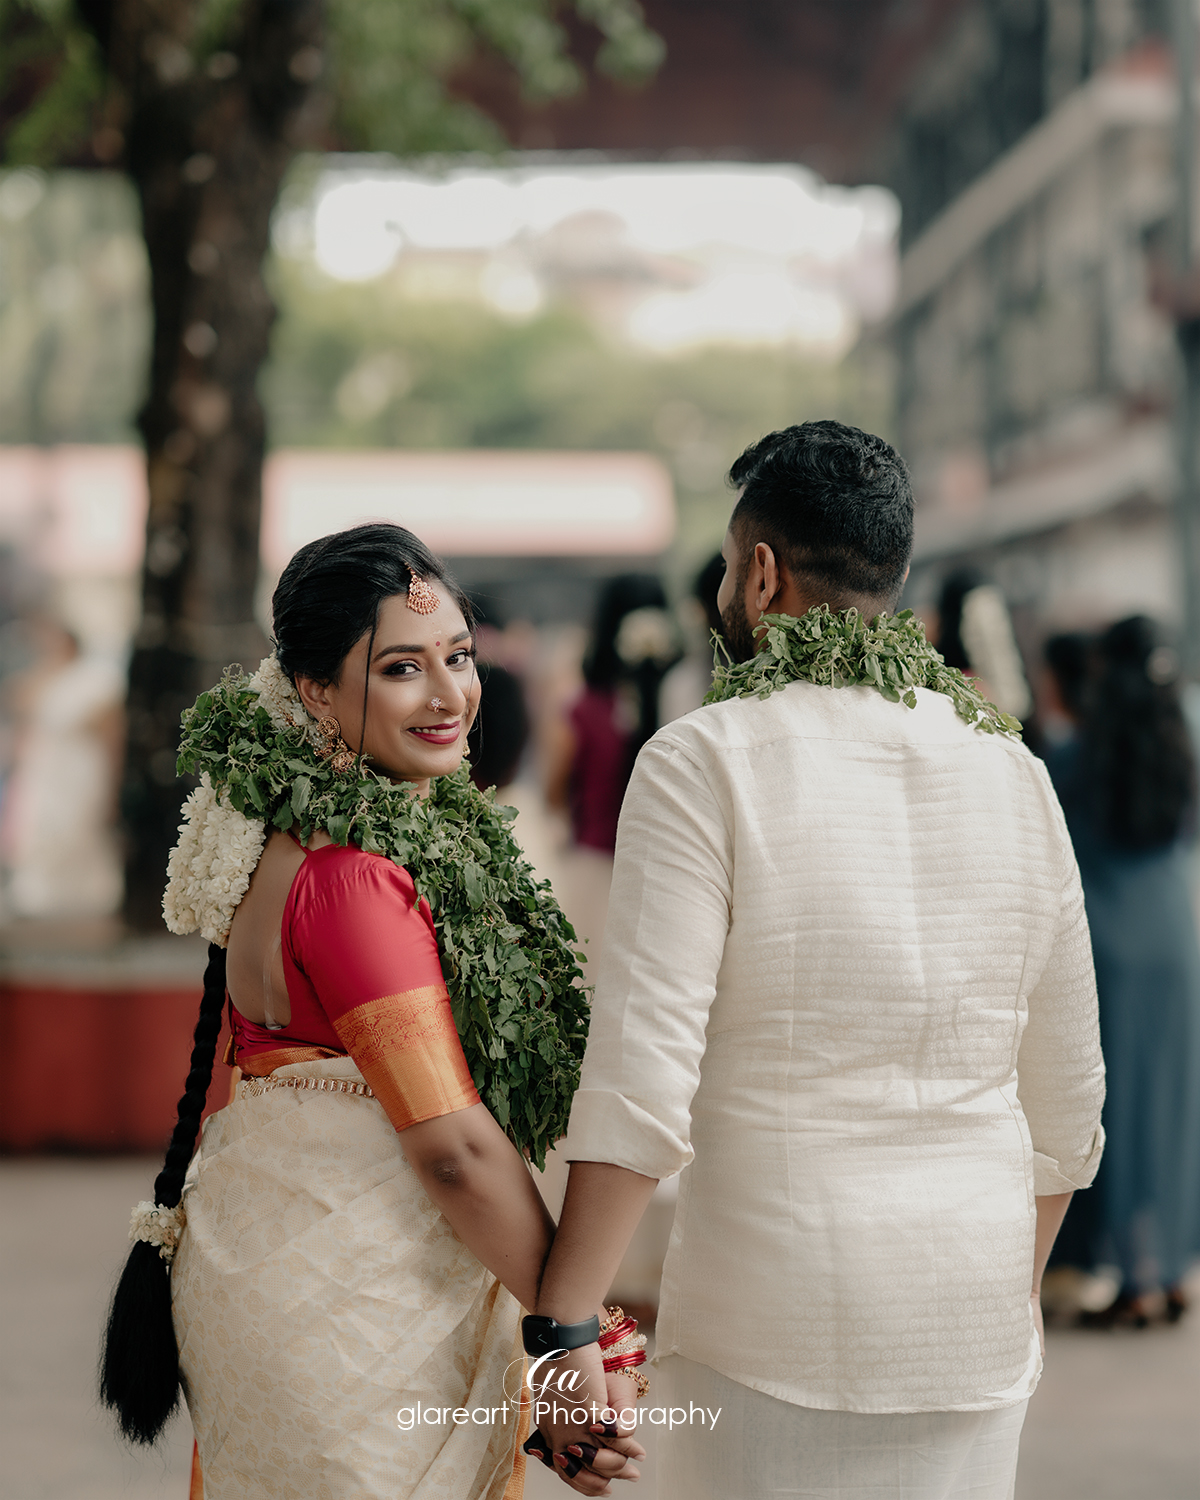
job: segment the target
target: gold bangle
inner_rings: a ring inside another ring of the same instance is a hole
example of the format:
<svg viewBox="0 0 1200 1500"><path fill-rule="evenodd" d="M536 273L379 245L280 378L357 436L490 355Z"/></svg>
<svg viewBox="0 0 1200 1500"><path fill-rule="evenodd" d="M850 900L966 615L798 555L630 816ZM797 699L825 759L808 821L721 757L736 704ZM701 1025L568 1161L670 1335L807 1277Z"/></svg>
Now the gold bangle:
<svg viewBox="0 0 1200 1500"><path fill-rule="evenodd" d="M643 1349L648 1345L646 1336L636 1333L630 1333L615 1343L603 1349L603 1358L608 1359L636 1352Z"/></svg>
<svg viewBox="0 0 1200 1500"><path fill-rule="evenodd" d="M612 1330L626 1319L626 1315L620 1305L614 1305L600 1324L599 1332L601 1335Z"/></svg>

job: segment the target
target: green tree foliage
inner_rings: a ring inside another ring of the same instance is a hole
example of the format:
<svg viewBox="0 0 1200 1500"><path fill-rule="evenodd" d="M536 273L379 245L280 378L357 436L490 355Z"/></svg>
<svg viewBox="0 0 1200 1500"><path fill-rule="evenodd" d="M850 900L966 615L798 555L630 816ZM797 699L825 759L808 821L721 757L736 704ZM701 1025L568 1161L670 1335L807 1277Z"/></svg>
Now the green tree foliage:
<svg viewBox="0 0 1200 1500"><path fill-rule="evenodd" d="M136 199L128 183L115 174L60 172L48 174L26 167L0 174L0 433L0 443L129 442L137 439L132 419L145 384L145 365L150 335L146 258L138 227Z"/></svg>
<svg viewBox="0 0 1200 1500"><path fill-rule="evenodd" d="M729 503L721 478L734 454L765 430L807 417L829 414L886 434L890 418L886 367L881 352L867 345L837 364L819 361L799 350L710 346L664 360L607 339L574 310L559 303L527 322L513 323L476 301L415 301L398 270L367 284L337 283L301 259L276 256L268 276L280 313L260 383L274 446L331 447L623 449L654 452L671 467L683 518L683 545L690 557L718 537ZM138 234L136 202L127 185L112 174L21 171L0 178L0 442L128 442L136 437L131 415L142 387L149 334L145 258Z"/></svg>
<svg viewBox="0 0 1200 1500"><path fill-rule="evenodd" d="M104 65L100 49L78 13L72 0L0 0L0 108L0 159L12 164L53 165L72 160L88 147L94 115L104 92Z"/></svg>
<svg viewBox="0 0 1200 1500"><path fill-rule="evenodd" d="M451 81L480 50L493 52L513 67L525 98L544 101L573 94L585 86L584 72L569 52L559 12L568 8L600 33L596 71L633 85L652 77L664 57L662 40L645 26L637 0L576 0L566 8L551 0L327 0L325 20L328 57L300 58L296 65L302 77L306 65L323 83L326 144L340 149L386 151L401 155L501 149L507 144L493 119L455 94ZM113 6L87 0L0 0L0 99L9 105L0 115L0 159L9 164L51 166L96 157L103 163L116 157L120 145L110 134L123 111L95 31L112 23ZM189 34L166 69L219 77L241 40L248 6L243 0L179 0L141 7L163 11L164 32Z"/></svg>

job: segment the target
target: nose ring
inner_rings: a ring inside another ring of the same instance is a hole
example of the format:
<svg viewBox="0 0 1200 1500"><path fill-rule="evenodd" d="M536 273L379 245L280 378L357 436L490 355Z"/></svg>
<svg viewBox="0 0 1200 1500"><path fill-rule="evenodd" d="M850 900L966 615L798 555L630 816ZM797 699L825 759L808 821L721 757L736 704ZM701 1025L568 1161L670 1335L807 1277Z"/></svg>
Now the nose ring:
<svg viewBox="0 0 1200 1500"><path fill-rule="evenodd" d="M443 700L439 697L435 696L429 700L429 706L432 711L439 711L444 707Z"/></svg>

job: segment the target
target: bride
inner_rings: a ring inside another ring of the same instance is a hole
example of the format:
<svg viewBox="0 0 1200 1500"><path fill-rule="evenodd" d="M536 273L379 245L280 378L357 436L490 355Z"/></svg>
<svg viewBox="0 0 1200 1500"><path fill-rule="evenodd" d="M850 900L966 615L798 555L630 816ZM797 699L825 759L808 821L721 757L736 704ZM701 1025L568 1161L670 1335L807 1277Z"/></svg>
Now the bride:
<svg viewBox="0 0 1200 1500"><path fill-rule="evenodd" d="M152 1443L183 1390L195 1429L206 1500L237 1495L492 1500L521 1495L520 1305L530 1309L554 1230L519 1147L538 1161L564 1127L587 1024L570 929L546 888L534 881L493 802L471 787L460 764L479 698L469 603L434 556L402 527L369 524L302 547L286 568L273 600L276 651L250 680L230 673L185 715L180 766L200 776L172 862L164 910L173 931L201 930L212 942L191 1070L155 1199L134 1210L133 1251L112 1305L101 1388L128 1438ZM189 1170L227 992L239 1083L232 1103L209 1120Z"/></svg>

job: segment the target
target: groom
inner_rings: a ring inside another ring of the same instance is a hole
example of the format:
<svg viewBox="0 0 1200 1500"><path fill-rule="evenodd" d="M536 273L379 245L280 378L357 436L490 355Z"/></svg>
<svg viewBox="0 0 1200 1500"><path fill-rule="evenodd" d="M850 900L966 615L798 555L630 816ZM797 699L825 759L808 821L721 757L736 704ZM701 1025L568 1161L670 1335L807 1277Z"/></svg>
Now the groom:
<svg viewBox="0 0 1200 1500"><path fill-rule="evenodd" d="M540 1425L562 1476L581 1493L602 1494L626 1458L602 1446L564 1401L605 1406L601 1354L588 1327L657 1181L685 1169L664 1275L649 1406L720 1413L715 1430L681 1421L656 1436L659 1500L746 1500L758 1494L964 1496L1008 1496L1025 1402L1040 1373L1038 1284L1072 1190L1088 1185L1098 1164L1103 1087L1089 941L1073 853L1046 773L1015 738L968 725L945 694L919 688L915 710L864 685L835 689L805 678L801 647L780 652L779 691L711 704L660 731L641 753L624 803L588 1048L565 1147L572 1166L562 1218L542 1282L536 1332L562 1347L557 1400ZM730 471L738 496L723 547L727 571L717 600L734 658L747 661L765 646L754 630L763 614L800 618L818 604L872 618L894 611L907 574L914 508L905 464L883 440L830 420L774 432L743 453Z"/></svg>

